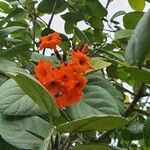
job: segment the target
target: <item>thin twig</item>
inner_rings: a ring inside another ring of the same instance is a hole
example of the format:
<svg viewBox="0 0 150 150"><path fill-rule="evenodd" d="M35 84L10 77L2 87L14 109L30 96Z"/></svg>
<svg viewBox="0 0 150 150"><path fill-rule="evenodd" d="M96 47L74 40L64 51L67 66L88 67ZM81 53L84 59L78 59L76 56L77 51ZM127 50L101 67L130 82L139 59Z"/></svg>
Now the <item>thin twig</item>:
<svg viewBox="0 0 150 150"><path fill-rule="evenodd" d="M52 22L55 12L58 0L55 0L55 2L53 6L51 17L49 21L47 26L48 26L49 29L50 27Z"/></svg>
<svg viewBox="0 0 150 150"><path fill-rule="evenodd" d="M34 7L33 14L33 51L35 51L35 41L36 27L36 22L37 18L36 17L35 9Z"/></svg>
<svg viewBox="0 0 150 150"><path fill-rule="evenodd" d="M124 115L124 117L128 117L133 111L137 103L141 98L143 94L145 86L143 85L145 84L142 84L139 90L138 91L138 92L135 96L132 102L127 109Z"/></svg>
<svg viewBox="0 0 150 150"><path fill-rule="evenodd" d="M100 137L96 139L96 142L101 143L105 142L105 140L116 130L109 130L111 131L107 131L103 133L102 133Z"/></svg>
<svg viewBox="0 0 150 150"><path fill-rule="evenodd" d="M108 0L105 8L107 9L109 5L112 1L113 0Z"/></svg>
<svg viewBox="0 0 150 150"><path fill-rule="evenodd" d="M141 109L136 108L132 111L140 113L149 117L150 117L150 112L145 111Z"/></svg>
<svg viewBox="0 0 150 150"><path fill-rule="evenodd" d="M50 28L52 22L55 12L57 4L57 1L59 0L55 0L55 2L53 6L52 13L49 21L47 25L48 28ZM44 56L46 49L46 48L44 48L42 53Z"/></svg>
<svg viewBox="0 0 150 150"><path fill-rule="evenodd" d="M63 117L66 118L66 119L69 123L71 120L67 115L64 110L61 109L60 112Z"/></svg>
<svg viewBox="0 0 150 150"><path fill-rule="evenodd" d="M65 150L66 149L67 150L69 143L70 145L70 140L71 136L75 133L73 132L71 133L70 133L68 137L65 141L61 148L59 149L61 150Z"/></svg>

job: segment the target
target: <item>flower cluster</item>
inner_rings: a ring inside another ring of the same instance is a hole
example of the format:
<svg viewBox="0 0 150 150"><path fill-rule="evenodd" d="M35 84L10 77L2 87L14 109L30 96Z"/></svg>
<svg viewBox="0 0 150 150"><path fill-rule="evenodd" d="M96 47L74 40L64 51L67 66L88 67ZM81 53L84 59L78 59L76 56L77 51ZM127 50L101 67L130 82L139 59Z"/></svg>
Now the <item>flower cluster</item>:
<svg viewBox="0 0 150 150"><path fill-rule="evenodd" d="M53 33L48 35L48 36L41 37L40 40L40 50L42 50L44 48L54 48L52 49L56 50L56 45L59 45L61 42L61 38L57 32L53 32Z"/></svg>
<svg viewBox="0 0 150 150"><path fill-rule="evenodd" d="M40 60L38 64L34 69L36 78L41 82L50 93L53 97L57 104L59 108L62 108L70 105L80 101L83 95L83 89L84 87L87 83L87 78L82 75L87 71L87 70L92 68L89 62L90 59L85 53L87 49L87 45L86 45L82 48L81 52L80 50L74 51L72 50L71 54L71 58L70 61L61 63L59 67L54 68L49 60ZM55 49L56 48L56 44L55 46L53 45ZM49 36L53 35L51 34L52 35L47 35ZM45 43L45 38L44 41Z"/></svg>

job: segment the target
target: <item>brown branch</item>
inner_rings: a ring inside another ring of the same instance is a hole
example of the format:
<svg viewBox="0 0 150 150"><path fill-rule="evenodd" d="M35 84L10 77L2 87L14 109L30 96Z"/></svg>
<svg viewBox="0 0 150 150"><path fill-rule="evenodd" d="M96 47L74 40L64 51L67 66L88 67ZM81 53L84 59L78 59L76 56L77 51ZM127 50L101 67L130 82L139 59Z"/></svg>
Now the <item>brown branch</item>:
<svg viewBox="0 0 150 150"><path fill-rule="evenodd" d="M136 108L132 111L140 113L149 117L150 117L150 112L145 111L137 108Z"/></svg>
<svg viewBox="0 0 150 150"><path fill-rule="evenodd" d="M128 117L133 111L137 103L141 98L143 94L145 86L144 85L143 83L140 88L135 96L135 97L132 102L127 109L124 115L124 117Z"/></svg>
<svg viewBox="0 0 150 150"><path fill-rule="evenodd" d="M108 0L105 8L107 9L109 5L112 1L113 0Z"/></svg>
<svg viewBox="0 0 150 150"><path fill-rule="evenodd" d="M49 29L50 27L52 22L55 12L58 0L55 0L55 2L52 10L52 14L47 26L48 26Z"/></svg>

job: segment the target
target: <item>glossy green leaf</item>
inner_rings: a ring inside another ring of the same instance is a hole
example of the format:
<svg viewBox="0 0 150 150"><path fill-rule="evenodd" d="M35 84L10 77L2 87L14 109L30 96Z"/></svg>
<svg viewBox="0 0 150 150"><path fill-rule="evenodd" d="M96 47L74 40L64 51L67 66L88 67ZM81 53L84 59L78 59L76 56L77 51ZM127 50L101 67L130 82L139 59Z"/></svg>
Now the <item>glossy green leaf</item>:
<svg viewBox="0 0 150 150"><path fill-rule="evenodd" d="M96 28L97 30L97 28L102 30L104 26L104 25L101 19L96 17L92 17L87 21L90 23L91 27Z"/></svg>
<svg viewBox="0 0 150 150"><path fill-rule="evenodd" d="M87 43L89 43L89 41L87 37L84 33L84 32L79 29L80 28L74 27L75 33L79 39L81 41Z"/></svg>
<svg viewBox="0 0 150 150"><path fill-rule="evenodd" d="M29 117L18 119L20 118L12 119L6 119L1 117L0 120L0 134L4 140L11 144L11 145L15 146L19 148L26 149L38 149L42 143L42 140L34 136L28 132L27 133L26 129L36 133L44 137L46 137L50 129L49 123L42 119L36 116L32 116L34 117Z"/></svg>
<svg viewBox="0 0 150 150"><path fill-rule="evenodd" d="M117 105L119 109L120 114L124 114L125 111L124 104L123 100L124 102L123 95L116 89L115 88L112 84L112 83L106 80L99 76L95 75L89 75L88 78L88 83L92 85L96 85L101 87L111 94L114 99L114 101Z"/></svg>
<svg viewBox="0 0 150 150"><path fill-rule="evenodd" d="M29 57L30 55L30 51L29 50L30 46L29 43L23 43L25 44L21 44L14 47L8 49L1 53L0 52L0 57L8 58L12 58L12 57L20 55L20 56Z"/></svg>
<svg viewBox="0 0 150 150"><path fill-rule="evenodd" d="M137 11L142 11L144 9L145 5L145 0L128 0L129 3L132 8Z"/></svg>
<svg viewBox="0 0 150 150"><path fill-rule="evenodd" d="M7 3L3 1L0 1L0 12L5 13L10 13L11 9L10 5Z"/></svg>
<svg viewBox="0 0 150 150"><path fill-rule="evenodd" d="M95 145L94 144L92 145L76 145L74 149L72 150L115 150L113 148L107 145L97 145L99 144Z"/></svg>
<svg viewBox="0 0 150 150"><path fill-rule="evenodd" d="M68 123L65 123L58 126L57 129L60 132L73 132L90 131L94 130L97 131L106 131L118 128L120 128L126 125L127 124L127 120L125 118L117 116L111 116L95 115L97 116L86 117L81 119L77 119Z"/></svg>
<svg viewBox="0 0 150 150"><path fill-rule="evenodd" d="M132 78L135 80L145 83L149 83L150 85L150 70L145 68L144 70L144 68L140 69L135 67L132 67L124 69L126 72L130 73Z"/></svg>
<svg viewBox="0 0 150 150"><path fill-rule="evenodd" d="M83 20L84 19L82 15L78 12L70 12L66 13L60 16L64 19L64 20L70 23L75 24L78 22Z"/></svg>
<svg viewBox="0 0 150 150"><path fill-rule="evenodd" d="M59 115L59 111L56 105L56 104L52 98L50 94L37 80L32 77L28 75L23 73L19 73L18 75L13 77L14 79L21 88L25 93L26 94L36 103L45 111L49 113L50 116L57 116Z"/></svg>
<svg viewBox="0 0 150 150"><path fill-rule="evenodd" d="M71 23L66 21L64 26L66 34L67 33L68 34L73 33L74 27L75 26Z"/></svg>
<svg viewBox="0 0 150 150"><path fill-rule="evenodd" d="M39 3L38 7L38 11L41 13L50 13L48 14L52 13L53 7L55 4L55 0L49 0L51 1L47 0L43 0ZM67 8L64 2L60 0L58 0L56 5L55 12L55 13L59 13L63 11Z"/></svg>
<svg viewBox="0 0 150 150"><path fill-rule="evenodd" d="M93 1L89 0L86 0L86 5L89 9L88 13L92 16L95 17L99 17L97 18L103 17L107 15L107 11L103 6L98 0L91 0Z"/></svg>
<svg viewBox="0 0 150 150"><path fill-rule="evenodd" d="M128 29L135 29L136 26L139 21L142 17L144 13L142 12L138 12L134 11L136 12L130 12L123 16L123 23L125 28Z"/></svg>
<svg viewBox="0 0 150 150"><path fill-rule="evenodd" d="M21 68L17 67L17 64L15 62L11 61L1 58L0 61L0 70L4 72L13 72L13 73L17 72L17 71L26 73L26 70L25 70Z"/></svg>
<svg viewBox="0 0 150 150"><path fill-rule="evenodd" d="M3 150L22 150L24 149L20 149L9 144L0 137L0 149Z"/></svg>
<svg viewBox="0 0 150 150"><path fill-rule="evenodd" d="M7 15L6 19L9 19L13 17L16 18L16 16L17 16L24 13L24 9L20 8L17 8L13 10Z"/></svg>
<svg viewBox="0 0 150 150"><path fill-rule="evenodd" d="M121 135L123 138L124 139L127 141L135 140L139 140L143 138L143 128L144 124L139 122L133 122L131 123L120 132L122 132Z"/></svg>
<svg viewBox="0 0 150 150"><path fill-rule="evenodd" d="M127 46L125 55L128 62L133 65L138 65L140 66L143 62L146 56L150 53L150 48L149 50L150 44L149 40L150 36L150 32L149 28L150 20L150 10L148 10L139 22L136 28L134 33L131 37L129 41Z"/></svg>
<svg viewBox="0 0 150 150"><path fill-rule="evenodd" d="M0 86L5 82L6 82L8 78L6 76L0 75Z"/></svg>
<svg viewBox="0 0 150 150"><path fill-rule="evenodd" d="M81 145L77 145L72 149L75 150L127 150L125 149L118 148L116 147L112 147L108 145L100 144L86 144L88 145L81 144L83 145L79 144Z"/></svg>
<svg viewBox="0 0 150 150"><path fill-rule="evenodd" d="M67 107L66 112L68 116L72 119L84 118L84 117L93 115L97 115L112 114L119 115L119 113L123 114L124 110L123 103L123 98L121 94L116 90L115 90L111 84L107 83L107 81L97 76L94 76L90 75L89 77L89 81L85 88L84 89L84 95L82 100L78 103L69 107Z"/></svg>
<svg viewBox="0 0 150 150"><path fill-rule="evenodd" d="M16 31L18 31L22 29L26 29L24 27L18 26L11 26L13 27L8 27L0 30L0 39L2 39L6 37L7 35L12 33Z"/></svg>
<svg viewBox="0 0 150 150"><path fill-rule="evenodd" d="M90 63L93 68L93 69L87 71L86 73L91 73L99 70L107 67L111 65L112 64L103 60L98 57L93 57L90 59Z"/></svg>
<svg viewBox="0 0 150 150"><path fill-rule="evenodd" d="M115 32L115 40L127 38L127 39L130 38L134 31L135 30L131 30L127 29L126 30L122 29L123 30L119 30Z"/></svg>
<svg viewBox="0 0 150 150"><path fill-rule="evenodd" d="M0 113L3 115L10 115L19 116L24 115L22 116L29 115L40 115L45 114L45 112L41 110L39 106L27 95L25 94L13 79L10 79L1 85L0 90Z"/></svg>
<svg viewBox="0 0 150 150"><path fill-rule="evenodd" d="M150 131L150 118L149 118L145 121L143 130L145 143L147 147L150 147L150 141L149 143L150 139L150 133L149 135Z"/></svg>
<svg viewBox="0 0 150 150"><path fill-rule="evenodd" d="M32 52L31 57L31 61L35 62L39 62L40 59L47 60L51 61L52 65L53 66L57 66L61 63L60 62L55 55L47 56L41 54L37 52Z"/></svg>

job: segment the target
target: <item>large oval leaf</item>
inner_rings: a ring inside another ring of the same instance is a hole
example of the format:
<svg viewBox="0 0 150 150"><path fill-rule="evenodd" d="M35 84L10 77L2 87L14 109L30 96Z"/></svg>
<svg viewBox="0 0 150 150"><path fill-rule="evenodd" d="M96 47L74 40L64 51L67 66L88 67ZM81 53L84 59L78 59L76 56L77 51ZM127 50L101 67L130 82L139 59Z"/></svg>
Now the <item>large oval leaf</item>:
<svg viewBox="0 0 150 150"><path fill-rule="evenodd" d="M46 137L50 129L49 124L49 123L42 119L38 117L34 116L35 117L27 117L23 119L16 119L12 120L12 118L10 119L5 119L1 117L0 120L0 134L4 140L13 145L19 148L28 149L38 149L42 143L42 140L41 140L27 131L28 130L33 132L37 134L43 136L41 137Z"/></svg>
<svg viewBox="0 0 150 150"><path fill-rule="evenodd" d="M112 114L119 115L120 111L123 115L124 110L122 96L118 91L113 88L113 86L106 81L97 76L89 76L89 80L88 84L85 88L84 90L84 94L83 99L79 103L72 106L66 108L66 112L68 116L72 119L75 119L93 115L97 115Z"/></svg>
<svg viewBox="0 0 150 150"><path fill-rule="evenodd" d="M57 130L61 132L74 132L78 131L76 132L87 131L94 131L92 130L99 131L106 131L118 128L120 128L126 125L127 124L127 120L125 118L117 116L103 116L95 115L97 116L86 117L81 119L77 119L68 123L66 123L62 124L57 127Z"/></svg>
<svg viewBox="0 0 150 150"><path fill-rule="evenodd" d="M59 115L59 111L56 105L56 104L52 98L50 94L38 81L31 76L23 73L19 73L19 74L13 77L14 79L21 88L25 93L26 94L33 99L33 101L39 105L42 109L49 113L50 116L57 116Z"/></svg>
<svg viewBox="0 0 150 150"><path fill-rule="evenodd" d="M149 135L150 131L150 118L149 118L145 121L143 130L145 143L147 147L150 147L150 141L149 143L150 139L150 133Z"/></svg>
<svg viewBox="0 0 150 150"><path fill-rule="evenodd" d="M132 8L137 11L142 11L144 9L145 5L145 0L128 0L129 3Z"/></svg>
<svg viewBox="0 0 150 150"><path fill-rule="evenodd" d="M29 50L30 46L29 43L23 43L25 44L21 44L10 48L6 50L1 53L0 52L0 57L8 58L12 58L12 57L20 55L25 57L29 57L30 55L30 51Z"/></svg>
<svg viewBox="0 0 150 150"><path fill-rule="evenodd" d="M72 149L75 150L124 150L126 149L121 149L116 147L112 147L108 145L100 144L91 144L83 145L79 144L77 145Z"/></svg>
<svg viewBox="0 0 150 150"><path fill-rule="evenodd" d="M141 20L139 22L136 28L134 33L131 37L131 38L128 43L126 50L126 55L125 53L126 58L130 64L134 65L138 65L140 66L143 62L145 58L150 51L150 41L149 43L150 36L150 32L149 28L150 24L150 8L147 13L145 13Z"/></svg>
<svg viewBox="0 0 150 150"><path fill-rule="evenodd" d="M27 95L23 92L16 82L12 79L8 79L2 86L1 84L0 91L0 113L4 115L18 115L16 116L25 115L41 115L45 113L45 112L41 110L39 106Z"/></svg>
<svg viewBox="0 0 150 150"><path fill-rule="evenodd" d="M47 0L43 0L39 3L38 7L38 11L41 13L50 13L48 14L52 13L53 8L55 4L55 0L49 0L51 1ZM64 2L60 0L58 1L57 2L55 10L55 13L59 13L63 11L67 8Z"/></svg>
<svg viewBox="0 0 150 150"><path fill-rule="evenodd" d="M123 96L119 91L114 88L116 87L113 87L112 83L106 80L99 76L95 75L89 75L88 78L88 83L91 84L97 85L103 88L109 92L114 99L114 101L117 105L119 109L120 114L124 114L125 110L124 104L124 100Z"/></svg>
<svg viewBox="0 0 150 150"><path fill-rule="evenodd" d="M136 12L130 12L124 15L123 20L124 27L127 29L135 29L136 26L139 21L142 17L144 13L143 12L139 12L135 11Z"/></svg>

